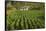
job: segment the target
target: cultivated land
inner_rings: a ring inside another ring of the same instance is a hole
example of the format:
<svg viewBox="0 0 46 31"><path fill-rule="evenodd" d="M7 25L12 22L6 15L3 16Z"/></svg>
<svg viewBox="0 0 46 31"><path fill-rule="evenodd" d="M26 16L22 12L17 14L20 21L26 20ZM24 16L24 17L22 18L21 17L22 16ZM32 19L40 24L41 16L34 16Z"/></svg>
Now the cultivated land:
<svg viewBox="0 0 46 31"><path fill-rule="evenodd" d="M26 11L25 9L25 11L15 10L7 10L7 14L6 12L7 16L6 15L7 19L6 22L7 20L7 29L9 30L13 30L11 29L16 30L17 30L21 29L19 30L24 29L35 29L44 28L45 26L45 22L44 24L45 20L45 19L44 15L45 17L44 13L45 15L44 10L30 10Z"/></svg>

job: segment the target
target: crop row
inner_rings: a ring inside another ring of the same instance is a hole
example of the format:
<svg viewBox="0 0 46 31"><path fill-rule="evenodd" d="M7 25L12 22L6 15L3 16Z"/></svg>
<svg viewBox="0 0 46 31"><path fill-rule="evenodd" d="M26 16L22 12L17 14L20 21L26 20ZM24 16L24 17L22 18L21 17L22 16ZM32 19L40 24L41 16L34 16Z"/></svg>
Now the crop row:
<svg viewBox="0 0 46 31"><path fill-rule="evenodd" d="M7 29L9 30L14 29L18 29L16 30L21 29L35 29L40 28L44 28L45 23L44 25L44 21L43 17L45 16L37 16L25 15L13 15L11 16L7 16Z"/></svg>

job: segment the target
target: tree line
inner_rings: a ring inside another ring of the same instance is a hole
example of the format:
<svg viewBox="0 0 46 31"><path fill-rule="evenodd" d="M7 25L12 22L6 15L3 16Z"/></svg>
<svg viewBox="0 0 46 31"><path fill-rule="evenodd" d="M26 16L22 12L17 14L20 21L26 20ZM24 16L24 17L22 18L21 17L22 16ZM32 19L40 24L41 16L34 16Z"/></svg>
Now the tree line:
<svg viewBox="0 0 46 31"><path fill-rule="evenodd" d="M6 6L10 7L11 5L16 8L18 7L29 6L33 9L45 9L44 6L45 8L45 3L39 2L27 2L15 1L6 1Z"/></svg>

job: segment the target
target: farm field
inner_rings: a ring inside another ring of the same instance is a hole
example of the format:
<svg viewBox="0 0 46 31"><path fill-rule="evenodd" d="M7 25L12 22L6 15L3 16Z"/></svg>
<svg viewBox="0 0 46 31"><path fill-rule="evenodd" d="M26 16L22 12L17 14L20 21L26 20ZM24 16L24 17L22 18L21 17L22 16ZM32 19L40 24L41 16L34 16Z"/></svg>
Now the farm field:
<svg viewBox="0 0 46 31"><path fill-rule="evenodd" d="M6 14L8 15L6 15L7 19L6 21L7 25L7 29L10 30L18 30L31 29L40 29L45 27L45 16L44 18L45 14L44 10L30 10L26 11L25 9L25 11L15 10L8 10Z"/></svg>

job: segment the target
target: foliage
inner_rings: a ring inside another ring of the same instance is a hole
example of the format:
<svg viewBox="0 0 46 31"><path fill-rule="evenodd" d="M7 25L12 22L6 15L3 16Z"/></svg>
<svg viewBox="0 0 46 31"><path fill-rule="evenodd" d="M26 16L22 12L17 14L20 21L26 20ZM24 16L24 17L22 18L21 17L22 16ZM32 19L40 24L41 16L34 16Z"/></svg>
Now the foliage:
<svg viewBox="0 0 46 31"><path fill-rule="evenodd" d="M44 12L42 11L33 10L31 11L15 11L12 13L8 15L7 14L7 18L6 22L7 20L8 30L17 29L17 30L20 29L33 29L44 28L45 26L43 25L45 25L44 21L45 23L43 16L44 18Z"/></svg>
<svg viewBox="0 0 46 31"><path fill-rule="evenodd" d="M11 6L11 5L16 8L26 6L30 6L30 10L31 8L34 9L32 8L36 9L35 8L40 10L41 8L42 10L46 8L44 8L45 6L45 4L44 3L36 2L27 2L15 1L9 1L5 3L7 4L5 5L10 4L9 6Z"/></svg>
<svg viewBox="0 0 46 31"><path fill-rule="evenodd" d="M6 8L7 12L6 13L6 19L7 17L6 22L7 26L6 24L8 30L17 30L21 29L19 30L28 29L35 29L44 28L45 26L45 16L44 7L44 3L38 3L34 2L36 3L32 2L18 2L20 1L16 2L18 1L13 2L15 1L11 1L7 3L6 4ZM16 10L17 7L23 7L24 6L30 6L30 10L27 11L25 10L26 11ZM7 6L8 4L8 8ZM31 10L31 8L32 8L32 9Z"/></svg>

